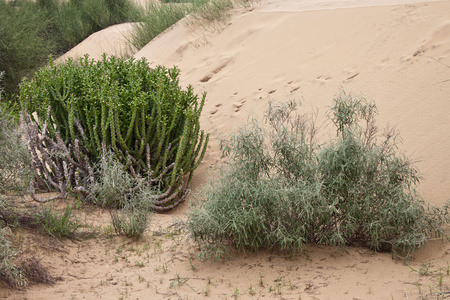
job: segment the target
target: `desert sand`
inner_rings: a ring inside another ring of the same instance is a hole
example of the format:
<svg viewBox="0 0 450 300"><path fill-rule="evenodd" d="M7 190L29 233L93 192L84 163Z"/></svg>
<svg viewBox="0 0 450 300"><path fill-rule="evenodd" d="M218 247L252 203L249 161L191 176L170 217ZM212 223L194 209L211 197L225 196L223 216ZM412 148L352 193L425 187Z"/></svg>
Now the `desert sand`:
<svg viewBox="0 0 450 300"><path fill-rule="evenodd" d="M211 134L211 141L204 159L194 176L193 189L198 190L206 183L221 159L217 138L225 136L252 118L261 118L269 101L301 100L303 113L316 113L322 136L327 137L332 134L332 126L325 118L334 95L342 90L367 97L375 102L379 110L378 125L382 128L393 126L399 131L403 141L399 148L416 164L424 179L417 189L428 204L443 206L450 196L450 1L364 0L308 0L300 1L262 0L251 7L235 9L227 23L195 28L182 21L134 54L135 58L146 58L151 65L178 66L181 70L181 85L192 85L197 93L206 92L207 98L201 119L202 129ZM27 237L23 237L24 252L38 256L51 274L59 279L54 286L32 285L25 291L0 290L0 295L12 299L307 299L436 299L439 291L450 292L450 244L437 240L432 241L415 253L414 258L406 263L392 259L391 254L374 252L364 248L338 248L312 245L303 252L295 255L279 253L231 253L231 257L220 261L198 259L198 247L178 228L185 218L188 202L171 212L153 216L148 231L139 242L117 237L74 242L57 242L41 237L38 246ZM66 55L75 57L87 53L97 59L102 52L114 55L121 54L124 37L110 36L111 32L126 32L130 25L125 24L95 34ZM108 222L109 213L89 207L91 212L88 218L97 225ZM103 47L111 38L118 39Z"/></svg>

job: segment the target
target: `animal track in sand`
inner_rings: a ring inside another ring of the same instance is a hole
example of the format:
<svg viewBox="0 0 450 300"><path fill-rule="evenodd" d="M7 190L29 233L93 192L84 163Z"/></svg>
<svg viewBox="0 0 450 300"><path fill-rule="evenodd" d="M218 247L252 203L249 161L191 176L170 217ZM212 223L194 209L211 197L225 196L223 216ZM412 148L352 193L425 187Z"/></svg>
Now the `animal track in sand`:
<svg viewBox="0 0 450 300"><path fill-rule="evenodd" d="M235 112L239 112L241 108L246 101L247 100L243 99L238 102L233 103L234 110Z"/></svg>
<svg viewBox="0 0 450 300"><path fill-rule="evenodd" d="M298 83L297 81L295 85L292 86L294 87L290 86L293 88L288 92L292 93L298 90L300 87ZM287 83L288 86L292 85L295 82L292 80L288 82Z"/></svg>
<svg viewBox="0 0 450 300"><path fill-rule="evenodd" d="M213 115L217 113L219 109L222 105L223 104L218 103L220 104L216 104L214 108L211 110L210 109L210 114Z"/></svg>
<svg viewBox="0 0 450 300"><path fill-rule="evenodd" d="M346 78L343 82L349 81L350 80L354 78L359 75L359 72L356 73Z"/></svg>
<svg viewBox="0 0 450 300"><path fill-rule="evenodd" d="M316 81L317 81L321 83L325 83L329 80L333 78L332 76L326 75L321 75L317 77L313 80Z"/></svg>
<svg viewBox="0 0 450 300"><path fill-rule="evenodd" d="M179 47L178 48L176 51L176 53L180 54L184 54L182 53L188 48L189 44L187 43L184 44Z"/></svg>
<svg viewBox="0 0 450 300"><path fill-rule="evenodd" d="M200 82L204 83L209 81L212 77L212 75L207 75L201 79L200 78Z"/></svg>
<svg viewBox="0 0 450 300"><path fill-rule="evenodd" d="M296 87L291 90L290 89L290 93L292 93L298 90L300 87Z"/></svg>
<svg viewBox="0 0 450 300"><path fill-rule="evenodd" d="M210 73L206 75L201 79L200 78L200 82L205 83L209 81L213 76L223 70L233 59L231 58L227 58L217 67L213 69Z"/></svg>

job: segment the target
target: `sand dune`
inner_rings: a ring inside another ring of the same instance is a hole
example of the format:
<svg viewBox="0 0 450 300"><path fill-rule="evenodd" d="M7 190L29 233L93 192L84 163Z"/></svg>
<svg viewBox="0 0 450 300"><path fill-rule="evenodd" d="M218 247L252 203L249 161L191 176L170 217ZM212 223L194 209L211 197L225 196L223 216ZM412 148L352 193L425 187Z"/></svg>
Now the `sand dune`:
<svg viewBox="0 0 450 300"><path fill-rule="evenodd" d="M91 35L79 44L60 57L59 57L57 61L62 61L70 57L76 59L82 57L86 54L88 54L90 58L98 60L101 59L104 54L122 57L130 55L137 51L128 43L130 39L130 35L133 29L134 23L127 23L123 24L114 25Z"/></svg>
<svg viewBox="0 0 450 300"><path fill-rule="evenodd" d="M226 25L209 29L187 27L180 23L151 42L134 56L147 59L151 65L178 66L181 70L181 85L192 85L197 93L207 91L207 99L201 119L202 128L213 135L204 160L195 175L194 186L199 189L208 179L208 171L221 159L216 138L229 133L252 117L260 118L269 100L283 101L294 98L301 99L304 112L318 112L318 121L324 138L331 134L331 124L325 121L325 115L334 95L342 89L372 99L379 108L378 124L382 129L388 124L397 128L403 139L401 149L414 160L425 178L418 189L427 203L443 205L450 195L450 1L364 0L307 0L299 1L263 0L253 8L236 10ZM423 277L400 262L395 262L389 254L373 253L367 249L350 248L339 251L333 247L311 246L307 252L289 257L275 253L244 254L235 252L231 258L220 262L211 261L201 262L195 257L196 245L181 235L161 236L161 230L171 224L173 217L182 217L186 205L169 214L155 216L148 235L141 242L131 243L120 238L63 245L64 251L43 256L43 262L54 266L50 270L64 279L53 287L33 286L25 293L6 294L11 298L50 299L98 299L130 298L137 299L231 299L236 294L239 299L301 299L402 299L435 298L439 272ZM417 270L426 265L431 270L448 270L450 251L448 243L434 241L416 253L415 260L407 263ZM78 51L96 57L98 49L95 43L103 39L101 31L91 38L94 44L82 43ZM450 276L444 275L442 289L449 290ZM100 221L104 215L96 212L95 218ZM137 262L143 262L144 267L138 267Z"/></svg>
<svg viewBox="0 0 450 300"><path fill-rule="evenodd" d="M202 127L216 136L227 133L246 121L249 115L260 116L266 107L268 100L284 101L293 98L301 98L306 112L318 108L321 121L333 97L342 87L345 91L364 95L376 102L380 112L379 124L382 128L388 124L397 128L403 138L402 148L417 164L425 179L420 187L423 197L433 203L441 205L450 198L450 161L448 153L450 146L450 103L448 99L450 83L444 81L450 79L450 35L449 2L439 2L393 5L413 1L390 1L390 6L352 7L386 3L386 1L319 1L319 10L310 10L315 1L272 1L253 10L238 12L222 30L211 32L178 26L153 41L136 54L137 58L145 57L153 65L179 66L183 85L192 84L198 92L206 91L208 95L202 119ZM218 158L213 142L204 163L212 165ZM322 10L322 3L328 3L330 8L345 6L351 8ZM293 8L288 13L283 10Z"/></svg>

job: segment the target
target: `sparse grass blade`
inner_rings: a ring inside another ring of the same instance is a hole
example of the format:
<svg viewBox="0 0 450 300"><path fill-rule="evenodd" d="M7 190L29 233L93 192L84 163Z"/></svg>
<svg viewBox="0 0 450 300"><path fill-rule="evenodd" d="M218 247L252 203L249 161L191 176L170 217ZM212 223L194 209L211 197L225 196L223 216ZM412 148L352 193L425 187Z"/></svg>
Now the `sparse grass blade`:
<svg viewBox="0 0 450 300"><path fill-rule="evenodd" d="M53 206L46 205L43 206L41 211L36 214L36 219L41 223L42 227L44 233L54 237L58 239L69 238L76 238L76 233L77 229L81 227L81 224L77 222L74 218L72 209L69 204L63 208L62 213L58 213Z"/></svg>
<svg viewBox="0 0 450 300"><path fill-rule="evenodd" d="M189 13L191 6L186 4L158 3L151 2L147 6L140 22L135 25L136 26L135 31L131 40L132 45L138 49L142 48L157 36L169 28L183 18Z"/></svg>

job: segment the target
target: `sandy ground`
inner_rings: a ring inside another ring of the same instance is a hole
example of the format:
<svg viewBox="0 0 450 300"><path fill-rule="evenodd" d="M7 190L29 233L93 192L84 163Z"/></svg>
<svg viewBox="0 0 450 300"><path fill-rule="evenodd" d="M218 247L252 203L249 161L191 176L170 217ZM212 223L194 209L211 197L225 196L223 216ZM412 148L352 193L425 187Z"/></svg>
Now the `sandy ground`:
<svg viewBox="0 0 450 300"><path fill-rule="evenodd" d="M334 95L342 89L372 99L379 109L378 125L383 128L388 125L397 127L404 142L399 146L416 164L424 178L418 190L427 202L434 205L443 205L450 197L450 5L450 1L337 0L271 1L263 0L251 8L237 9L226 24L195 28L184 26L182 22L151 42L133 57L147 59L151 65L179 66L182 86L192 85L197 93L207 91L207 99L201 120L202 128L212 136L208 151L194 178L193 187L198 189L207 181L213 168L220 160L217 138L230 133L252 117L261 118L269 100L282 101L294 98L301 99L304 113L317 112L322 133L325 137L332 134L332 128L325 117ZM13 299L245 299L436 299L439 291L450 291L450 245L439 241L433 241L417 252L414 259L406 264L393 260L390 254L372 252L363 248L340 249L312 245L304 252L290 257L280 253L232 253L230 258L220 261L199 261L197 247L177 226L184 219L187 203L170 213L153 216L147 235L137 242L118 237L59 243L42 238L39 247L25 236L23 240L24 250L39 256L53 275L61 278L54 286L34 285L25 292L0 290L0 296ZM94 57L103 51L119 54L97 45L103 45L102 31L81 44L73 56L88 52ZM89 207L92 212L88 218L107 231L108 214ZM125 25L114 30L127 30Z"/></svg>

